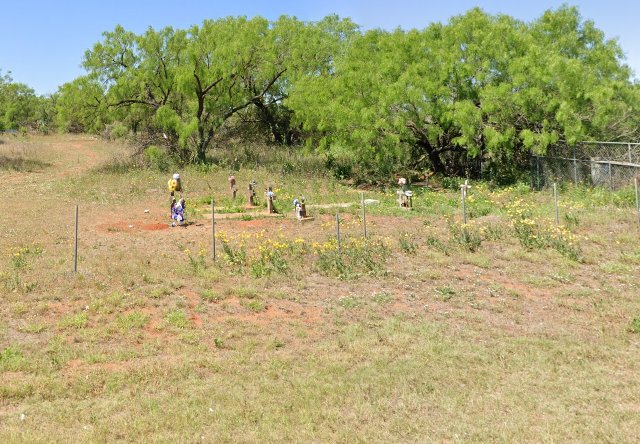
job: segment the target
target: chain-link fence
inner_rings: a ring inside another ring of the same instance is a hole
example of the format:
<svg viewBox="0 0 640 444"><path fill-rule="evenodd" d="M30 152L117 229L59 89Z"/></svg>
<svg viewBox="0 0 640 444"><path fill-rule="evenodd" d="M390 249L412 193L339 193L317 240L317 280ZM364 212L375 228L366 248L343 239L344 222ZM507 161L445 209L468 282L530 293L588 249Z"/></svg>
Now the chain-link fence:
<svg viewBox="0 0 640 444"><path fill-rule="evenodd" d="M640 178L640 143L598 142L580 142L575 147L559 146L550 148L545 156L531 155L531 184L533 189L540 189L555 182L560 183L568 181L589 186L603 186L613 190L628 186L633 186L635 177Z"/></svg>

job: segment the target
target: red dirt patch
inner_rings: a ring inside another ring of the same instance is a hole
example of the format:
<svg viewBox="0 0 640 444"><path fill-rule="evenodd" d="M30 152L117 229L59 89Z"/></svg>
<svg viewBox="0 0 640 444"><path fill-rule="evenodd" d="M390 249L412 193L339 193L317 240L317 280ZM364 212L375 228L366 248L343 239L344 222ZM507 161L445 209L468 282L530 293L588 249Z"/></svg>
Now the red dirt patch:
<svg viewBox="0 0 640 444"><path fill-rule="evenodd" d="M149 223L151 224L146 224L142 226L142 229L145 230L150 231L154 231L168 229L170 226L166 223Z"/></svg>
<svg viewBox="0 0 640 444"><path fill-rule="evenodd" d="M262 228L274 225L272 220L266 219L252 219L254 220L249 220L243 221L245 220L235 221L235 223L240 228ZM283 221L279 220L278 222L280 225Z"/></svg>
<svg viewBox="0 0 640 444"><path fill-rule="evenodd" d="M142 230L147 231L157 231L167 229L169 228L169 224L160 222L148 223L143 223L140 221L131 221L127 222L121 221L114 221L98 224L96 227L101 231L109 233L126 232L133 232Z"/></svg>
<svg viewBox="0 0 640 444"><path fill-rule="evenodd" d="M216 313L209 316L212 321L216 323L224 322L231 319L242 321L260 326L283 325L283 321L288 321L299 320L310 326L321 323L324 319L322 311L320 308L309 306L302 307L297 304L280 301L268 304L264 311L258 312L252 312L243 307L238 298L229 298L224 300L228 311L225 313Z"/></svg>
<svg viewBox="0 0 640 444"><path fill-rule="evenodd" d="M203 323L200 315L195 312L195 310L200 300L200 296L192 290L188 289L182 289L182 292L188 299L191 311L189 318L190 320L196 327L201 328Z"/></svg>

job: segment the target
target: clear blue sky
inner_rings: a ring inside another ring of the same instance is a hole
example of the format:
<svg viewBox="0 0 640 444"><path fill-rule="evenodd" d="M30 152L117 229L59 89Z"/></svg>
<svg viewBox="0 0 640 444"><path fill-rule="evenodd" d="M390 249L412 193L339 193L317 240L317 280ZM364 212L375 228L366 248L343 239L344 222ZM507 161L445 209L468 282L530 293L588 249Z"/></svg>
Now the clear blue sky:
<svg viewBox="0 0 640 444"><path fill-rule="evenodd" d="M452 16L461 14L477 5L490 14L504 13L525 21L534 20L546 10L566 3L578 7L584 19L592 19L608 38L616 38L626 54L628 63L640 79L640 33L635 30L640 14L640 2L632 0L579 0L567 1L541 0L534 1L464 0L330 0L320 1L288 0L257 1L243 0L180 0L176 1L156 0L106 0L98 2L87 0L48 0L34 1L0 0L0 70L4 73L11 70L14 81L26 83L40 94L53 93L61 85L85 73L80 66L84 52L100 40L102 32L112 30L118 24L131 31L140 33L150 26L157 29L170 25L176 28L186 28L205 19L239 15L253 16L258 14L272 20L283 14L314 21L333 13L350 18L364 29L423 28L433 22L445 22Z"/></svg>

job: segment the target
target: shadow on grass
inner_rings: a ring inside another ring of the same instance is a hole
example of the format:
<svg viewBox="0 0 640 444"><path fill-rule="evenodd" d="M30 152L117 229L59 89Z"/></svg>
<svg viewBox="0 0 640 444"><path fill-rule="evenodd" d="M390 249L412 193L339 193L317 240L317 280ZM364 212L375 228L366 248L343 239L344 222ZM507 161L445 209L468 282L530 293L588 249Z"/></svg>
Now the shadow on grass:
<svg viewBox="0 0 640 444"><path fill-rule="evenodd" d="M0 155L0 170L9 170L21 172L30 172L43 169L50 166L52 164L37 160L23 158L21 157L11 157Z"/></svg>

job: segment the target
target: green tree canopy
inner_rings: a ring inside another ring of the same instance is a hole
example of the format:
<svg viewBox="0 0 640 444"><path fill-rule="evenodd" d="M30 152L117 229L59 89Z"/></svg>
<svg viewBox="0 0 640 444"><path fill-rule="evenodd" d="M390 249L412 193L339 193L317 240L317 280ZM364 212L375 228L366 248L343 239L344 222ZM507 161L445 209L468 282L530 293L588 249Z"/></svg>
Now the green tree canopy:
<svg viewBox="0 0 640 444"><path fill-rule="evenodd" d="M270 129L276 138L287 132L288 117L282 105L291 83L300 73L327 70L321 65L329 62L323 57L329 44L320 31L326 28L345 31L356 29L349 21L330 18L317 25L309 24L285 16L274 22L261 18L230 17L218 20L205 20L201 26L194 26L187 30L175 30L169 27L156 31L150 28L142 35L136 35L120 27L104 34L104 41L95 45L85 56L84 65L89 72L89 78L99 80L105 89L104 106L115 113L124 110L118 119L133 118L158 126L173 142L175 153L184 160L203 160L214 136L230 118L251 109Z"/></svg>
<svg viewBox="0 0 640 444"><path fill-rule="evenodd" d="M27 127L35 125L38 110L39 100L33 89L22 83L14 82L9 73L0 76L0 129L17 129L21 127Z"/></svg>
<svg viewBox="0 0 640 444"><path fill-rule="evenodd" d="M477 8L443 23L432 24L421 30L371 30L363 33L350 21L332 15L318 22L306 22L284 16L272 22L260 17L233 17L206 21L183 31L169 27L137 35L118 26L85 54L84 65L89 74L63 86L56 99L57 124L66 130L95 131L108 122L120 122L132 130L163 134L172 153L185 161L203 161L216 135L228 126L257 128L277 143L303 142L321 151L346 154L378 175L386 175L398 168L428 168L436 172L461 173L466 160L481 158L488 165L508 168L521 165L530 151L542 153L553 144L573 144L583 139L639 140L640 87L633 83L617 42L605 38L592 22L583 20L575 7L562 6L527 24L506 15L490 15ZM19 116L17 108L8 115Z"/></svg>
<svg viewBox="0 0 640 444"><path fill-rule="evenodd" d="M461 16L452 18L447 25L433 24L423 30L386 32L374 29L355 39L335 62L334 70L322 76L306 78L296 86L296 95L288 102L306 128L316 130L322 146L340 150L346 148L379 169L392 165L429 165L435 172L446 172L445 163L463 156L472 157L481 156L503 162L512 162L529 150L544 152L552 143L571 143L591 137L612 139L638 137L632 110L637 108L637 88L629 81L629 69L621 63L622 53L616 42L608 40L590 21L582 21L576 8L560 7L528 25L504 15L491 16L476 8Z"/></svg>

